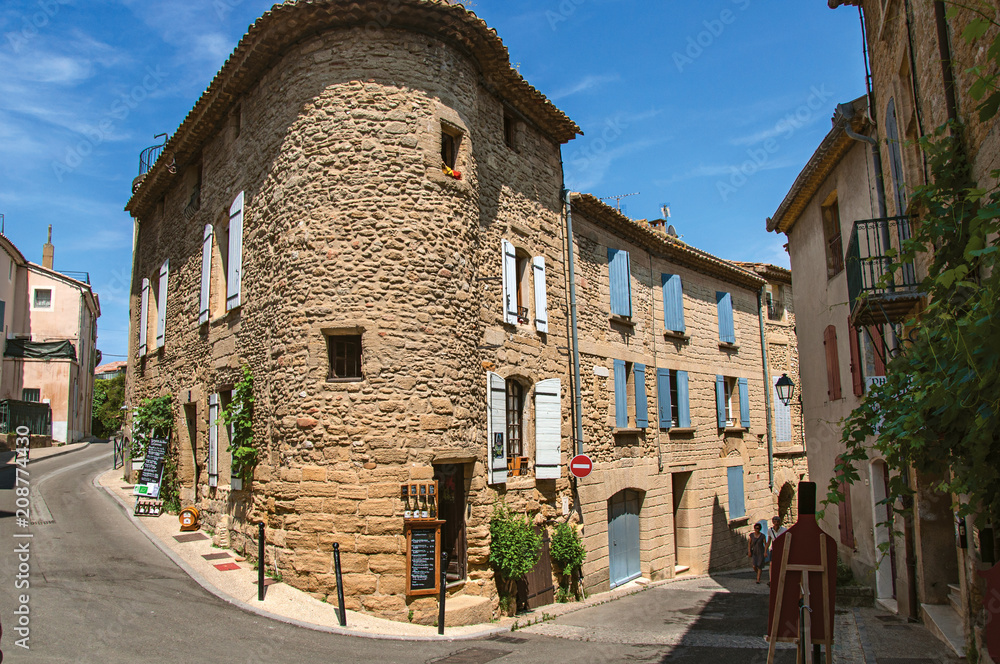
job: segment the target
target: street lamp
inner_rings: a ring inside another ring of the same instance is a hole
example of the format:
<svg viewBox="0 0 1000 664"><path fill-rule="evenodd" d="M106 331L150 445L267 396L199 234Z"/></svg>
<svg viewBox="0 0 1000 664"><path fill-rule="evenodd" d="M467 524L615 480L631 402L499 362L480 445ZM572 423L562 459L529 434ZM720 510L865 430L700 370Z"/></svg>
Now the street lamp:
<svg viewBox="0 0 1000 664"><path fill-rule="evenodd" d="M794 390L794 384L792 380L788 378L787 374L783 374L777 381L775 385L779 400L781 401L784 406L788 406L792 398Z"/></svg>

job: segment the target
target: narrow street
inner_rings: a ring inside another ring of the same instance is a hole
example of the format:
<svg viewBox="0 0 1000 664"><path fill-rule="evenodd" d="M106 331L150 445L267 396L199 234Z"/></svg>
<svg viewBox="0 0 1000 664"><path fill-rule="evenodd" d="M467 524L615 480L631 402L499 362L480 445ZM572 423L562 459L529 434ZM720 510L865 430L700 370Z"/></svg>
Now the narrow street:
<svg viewBox="0 0 1000 664"><path fill-rule="evenodd" d="M577 662L729 662L733 664L764 662L766 653L760 635L765 631L766 589L741 576L693 579L582 610L513 633L476 641L407 642L346 637L301 628L252 615L221 601L196 584L131 524L116 503L93 483L93 477L111 466L111 448L105 444L94 444L85 450L29 464L33 523L26 529L16 527L14 515L14 465L0 469L0 536L8 543L17 542L13 534L30 532L30 590L15 590L17 555L3 555L0 570L9 587L0 596L4 628L2 647L6 662L153 662L332 662L377 661L386 663L433 662L472 664L494 661L548 663L571 655ZM15 646L14 615L18 594L30 593L30 652ZM778 661L791 661L795 653L785 649Z"/></svg>

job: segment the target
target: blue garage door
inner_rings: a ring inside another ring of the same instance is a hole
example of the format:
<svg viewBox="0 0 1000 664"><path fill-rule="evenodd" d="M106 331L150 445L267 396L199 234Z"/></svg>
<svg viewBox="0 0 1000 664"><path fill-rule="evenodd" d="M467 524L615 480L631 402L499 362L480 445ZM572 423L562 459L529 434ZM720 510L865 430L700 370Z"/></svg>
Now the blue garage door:
<svg viewBox="0 0 1000 664"><path fill-rule="evenodd" d="M640 576L639 516L640 504L640 494L636 491L626 489L614 495L608 502L608 515L610 584L613 588Z"/></svg>

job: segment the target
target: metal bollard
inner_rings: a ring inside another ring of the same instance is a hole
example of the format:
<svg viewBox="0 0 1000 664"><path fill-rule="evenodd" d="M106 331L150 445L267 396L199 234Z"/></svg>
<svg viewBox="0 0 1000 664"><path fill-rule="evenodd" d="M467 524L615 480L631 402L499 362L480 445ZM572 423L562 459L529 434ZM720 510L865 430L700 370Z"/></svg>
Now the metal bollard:
<svg viewBox="0 0 1000 664"><path fill-rule="evenodd" d="M335 542L333 545L334 551L334 559L338 601L338 618L341 627L346 627L346 612L343 589L341 563L339 547L339 543Z"/></svg>
<svg viewBox="0 0 1000 664"><path fill-rule="evenodd" d="M441 557L440 585L439 604L438 629L438 635L444 635L445 619L446 582L447 561L448 552L442 552Z"/></svg>
<svg viewBox="0 0 1000 664"><path fill-rule="evenodd" d="M264 601L265 585L265 525L263 521L259 523L258 552L258 601Z"/></svg>

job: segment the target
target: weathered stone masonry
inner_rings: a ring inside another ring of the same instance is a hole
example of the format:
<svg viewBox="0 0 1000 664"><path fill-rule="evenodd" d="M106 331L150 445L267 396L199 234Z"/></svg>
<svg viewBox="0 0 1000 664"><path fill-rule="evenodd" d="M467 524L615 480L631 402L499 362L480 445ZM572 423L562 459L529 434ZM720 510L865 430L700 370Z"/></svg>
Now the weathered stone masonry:
<svg viewBox="0 0 1000 664"><path fill-rule="evenodd" d="M560 147L580 129L518 76L497 36L462 6L407 0L384 21L383 4L328 1L279 5L254 25L137 188L128 206L140 227L133 271L128 404L165 392L175 395L177 452L183 499L197 504L219 540L247 550L259 519L267 523L268 565L279 569L285 581L322 598L335 591L332 544L340 545L348 607L399 619L429 622L436 618L436 599L406 597L401 482L436 478L454 483L452 592L475 620L487 620L499 605L489 563L488 521L498 497L550 526L557 518L581 522L589 553L584 582L591 590L609 586L609 501L624 490L642 490L641 573L656 578L675 574L671 467L691 472L691 489L681 510L693 569L740 565L746 522L715 519L726 498L726 455L743 462L748 519L772 513L775 497L767 495L760 344L755 275L690 248L662 253L660 236L595 204L580 222L576 250L586 444L597 462L595 472L574 491L565 469L572 444L568 274ZM634 356L646 359L649 411L656 414L656 366L687 367L691 372L691 417L700 422L694 435L673 436L652 427L626 444L614 434L614 389L595 369ZM223 407L244 363L255 376L255 441L262 455L251 482L240 489L232 482L225 429L212 422L216 398ZM635 329L630 338L609 325L606 247L625 243L654 258L635 261ZM488 404L488 380L504 383L508 405L517 390L524 473L490 485L487 432L498 425L510 442L511 414ZM715 426L714 379L718 373L749 379L751 430L720 433ZM659 272L684 273L691 340L679 346L663 340ZM714 290L732 284L739 349L723 350L718 346ZM361 377L333 377L327 339L361 339ZM541 383L558 386L557 467L535 419L542 414ZM166 302L154 296L146 303L149 351L142 357L138 345L143 278L155 284L168 260ZM456 179L442 171L442 133L457 137ZM210 469L210 439L218 435L218 486ZM166 306L163 347L154 343L157 314ZM199 325L204 280L208 283L207 321Z"/></svg>

